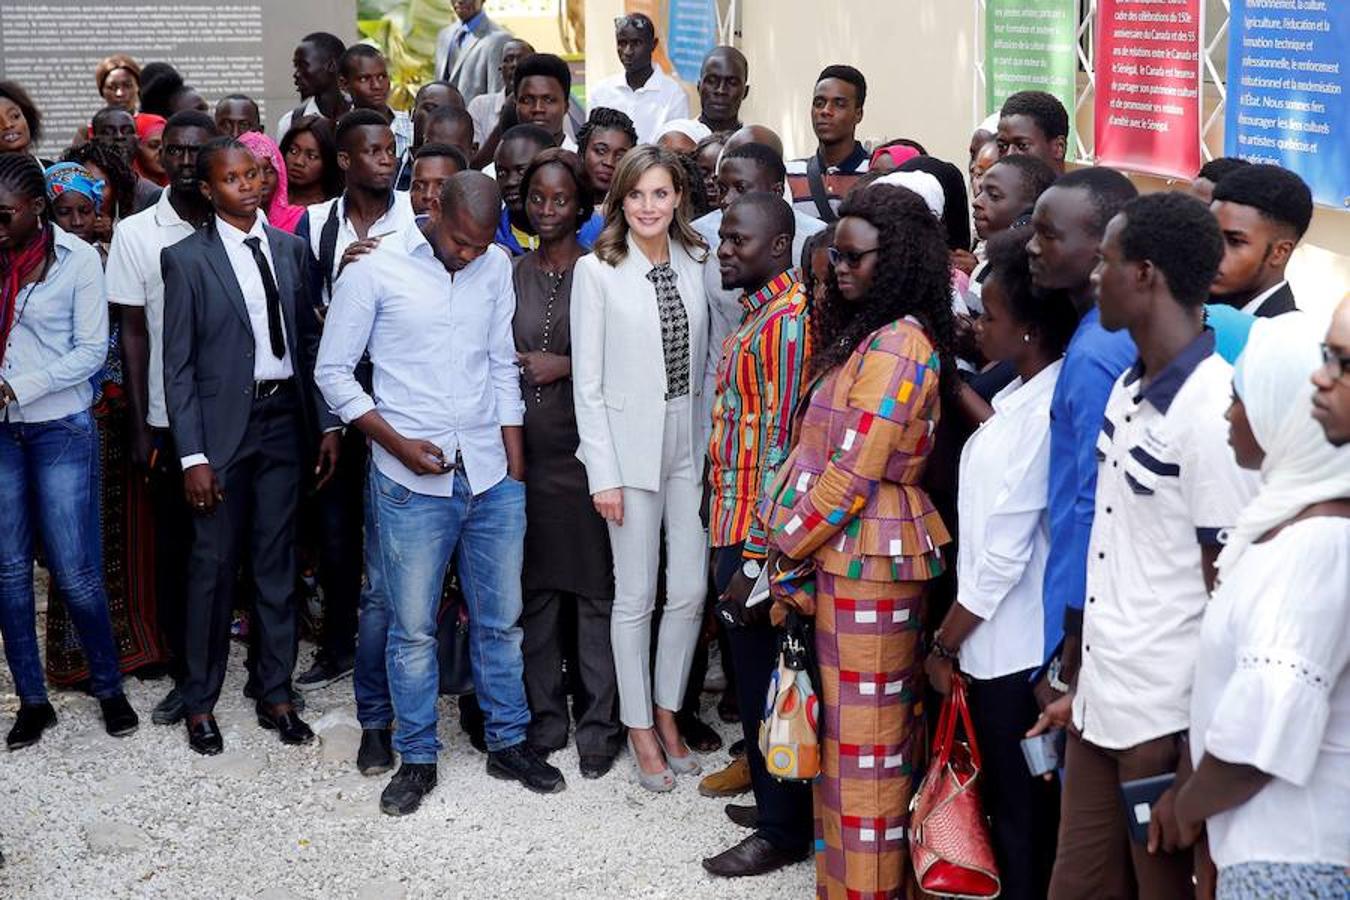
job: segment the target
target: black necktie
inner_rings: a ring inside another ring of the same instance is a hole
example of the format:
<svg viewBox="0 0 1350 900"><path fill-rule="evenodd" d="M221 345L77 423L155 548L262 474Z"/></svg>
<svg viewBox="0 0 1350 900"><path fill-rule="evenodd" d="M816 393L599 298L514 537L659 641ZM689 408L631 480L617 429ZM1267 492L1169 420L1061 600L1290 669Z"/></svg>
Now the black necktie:
<svg viewBox="0 0 1350 900"><path fill-rule="evenodd" d="M282 327L279 292L271 269L261 247L261 239L257 237L248 237L244 242L249 248L258 267L265 290L269 338L272 351L277 360L285 356L285 344Z"/></svg>

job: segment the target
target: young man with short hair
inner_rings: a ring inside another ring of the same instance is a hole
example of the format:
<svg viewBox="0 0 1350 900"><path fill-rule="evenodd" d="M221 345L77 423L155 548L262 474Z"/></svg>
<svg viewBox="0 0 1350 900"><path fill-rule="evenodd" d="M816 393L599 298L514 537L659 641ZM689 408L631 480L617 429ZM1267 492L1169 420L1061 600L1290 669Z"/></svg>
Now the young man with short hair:
<svg viewBox="0 0 1350 900"><path fill-rule="evenodd" d="M419 216L428 214L439 196L444 182L454 175L469 168L468 163L463 153L452 145L437 143L428 143L415 152L411 173L409 196L414 214Z"/></svg>
<svg viewBox="0 0 1350 900"><path fill-rule="evenodd" d="M427 143L426 126L431 116L441 110L465 111L465 103L457 88L447 82L435 81L423 85L415 96L411 117L413 128L412 142L405 153L400 157L395 189L405 191L409 189L414 153Z"/></svg>
<svg viewBox="0 0 1350 900"><path fill-rule="evenodd" d="M503 203L494 240L512 256L520 256L538 247L538 239L528 219L522 185L524 174L536 155L543 150L553 146L553 136L546 130L534 124L520 124L507 131L498 147L491 175L495 178Z"/></svg>
<svg viewBox="0 0 1350 900"><path fill-rule="evenodd" d="M357 44L347 48L338 61L338 86L351 97L353 109L370 109L383 116L394 134L396 159L403 159L414 138L412 119L406 111L394 109L388 105L390 83L386 58L378 49L366 44Z"/></svg>
<svg viewBox="0 0 1350 900"><path fill-rule="evenodd" d="M807 382L809 315L793 252L794 213L778 192L756 192L740 195L723 210L717 254L723 290L739 291L743 312L734 332L725 340L717 369L709 451L710 517L709 529L715 587L722 599L720 620L731 650L748 764L756 800L757 822L753 833L727 850L702 862L712 875L727 877L762 875L807 857L813 848L809 786L771 778L758 747L760 714L777 659L777 635L764 604L748 610L745 604L767 558L766 536L754 510L789 452L793 418Z"/></svg>
<svg viewBox="0 0 1350 900"><path fill-rule="evenodd" d="M1259 317L1272 317L1297 310L1295 299L1285 275L1287 265L1309 226L1313 215L1313 202L1310 188L1296 173L1276 165L1249 165L1230 172L1215 185L1211 210L1217 219L1225 241L1225 252L1211 291L1214 300Z"/></svg>
<svg viewBox="0 0 1350 900"><path fill-rule="evenodd" d="M285 136L294 119L306 116L320 115L335 121L350 109L350 104L340 88L338 81L338 61L346 49L344 42L334 35L324 32L315 32L305 36L296 47L293 56L293 80L301 99L300 105L282 115L278 122L275 135L279 144Z"/></svg>
<svg viewBox="0 0 1350 900"><path fill-rule="evenodd" d="M713 132L734 131L743 126L740 120L740 108L750 92L748 77L748 61L742 52L732 46L718 46L709 51L703 62L697 87L700 99L700 113L699 120Z"/></svg>
<svg viewBox="0 0 1350 900"><path fill-rule="evenodd" d="M260 120L260 113L257 103L249 96L236 93L224 97L217 103L214 113L214 118L218 129L222 135L237 138L242 134L249 132L263 132Z"/></svg>
<svg viewBox="0 0 1350 900"><path fill-rule="evenodd" d="M1000 157L1012 154L1036 155L1061 174L1065 171L1065 159L1068 149L1070 122L1068 112L1058 98L1045 91L1020 91L1008 97L1001 109L996 138Z"/></svg>
<svg viewBox="0 0 1350 900"><path fill-rule="evenodd" d="M367 544L367 567L379 567L383 587L362 614L362 629L387 633L387 673L402 765L381 796L381 810L390 816L412 813L436 784L437 734L436 615L446 568L456 559L469 614L475 686L486 717L489 773L546 794L564 789L562 773L542 760L525 741L530 715L524 689L520 626L525 522L523 408L511 324L515 303L510 257L491 243L501 201L495 184L479 172L461 172L447 181L425 224L412 223L394 244L382 244L343 272L325 327L315 378L332 409L373 442L368 517L379 538ZM358 382L353 370L366 351L374 367L374 396Z"/></svg>
<svg viewBox="0 0 1350 900"><path fill-rule="evenodd" d="M822 70L817 79L813 94L811 113L812 128L818 142L816 153L812 157L791 161L787 166L788 186L792 193L794 208L828 223L835 220L839 204L860 176L869 170L869 153L856 137L857 129L863 118L867 92L866 78L855 67L844 65L831 65Z"/></svg>
<svg viewBox="0 0 1350 900"><path fill-rule="evenodd" d="M1238 157L1218 157L1207 162L1203 165L1190 187L1190 193L1208 205L1212 203L1214 189L1218 182L1231 173L1252 164L1246 160Z"/></svg>
<svg viewBox="0 0 1350 900"><path fill-rule="evenodd" d="M664 123L674 119L690 118L688 98L680 84L660 70L653 61L653 55L660 42L651 19L641 12L615 18L615 37L618 56L624 71L603 80L590 91L589 104L591 108L602 106L619 110L629 115L633 121L641 143L654 143Z"/></svg>
<svg viewBox="0 0 1350 900"><path fill-rule="evenodd" d="M521 60L514 70L514 98L518 123L535 125L550 133L553 145L574 152L578 149L576 143L566 132L566 120L571 84L571 73L565 61L553 54L534 54Z"/></svg>
<svg viewBox="0 0 1350 900"><path fill-rule="evenodd" d="M1192 854L1180 838L1170 786L1151 807L1147 846L1131 842L1126 823L1137 812L1102 800L1117 795L1123 782L1170 774L1189 762L1186 739L1190 721L1190 691L1201 622L1216 576L1214 564L1226 533L1255 492L1256 480L1239 468L1227 440L1225 416L1232 394L1233 368L1215 353L1214 333L1205 326L1203 306L1223 253L1223 235L1203 203L1179 191L1143 196L1128 202L1107 227L1095 276L1102 327L1129 331L1138 349L1138 361L1116 381L1107 404L1096 448L1100 473L1088 556L1081 664L1072 690L1073 726L1068 739L1058 852L1050 889L1051 898L1100 896L1178 899L1194 897Z"/></svg>
<svg viewBox="0 0 1350 900"><path fill-rule="evenodd" d="M185 708L179 686L185 677L184 610L187 600L187 564L192 532L191 511L184 498L181 469L165 401L163 357L164 284L160 262L161 251L205 227L211 221L212 209L201 192L195 161L200 147L219 135L213 119L202 112L190 111L174 114L164 126L160 157L169 182L155 206L119 221L113 237L106 266L107 301L119 307L124 380L130 413L130 453L133 464L148 476L154 526L156 587L158 624L170 654L168 669L173 685L151 714L156 725L175 725L184 718Z"/></svg>

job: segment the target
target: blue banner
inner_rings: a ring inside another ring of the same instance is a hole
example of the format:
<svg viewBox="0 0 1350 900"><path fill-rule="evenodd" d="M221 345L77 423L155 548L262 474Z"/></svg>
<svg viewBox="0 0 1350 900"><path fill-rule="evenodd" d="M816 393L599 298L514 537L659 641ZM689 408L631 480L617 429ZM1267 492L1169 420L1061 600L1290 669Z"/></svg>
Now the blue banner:
<svg viewBox="0 0 1350 900"><path fill-rule="evenodd" d="M1345 65L1350 59L1350 3L1345 0L1232 0L1227 80L1225 155L1241 157L1253 162L1279 164L1299 174L1309 185L1318 204L1350 210L1350 100L1346 95Z"/></svg>
<svg viewBox="0 0 1350 900"><path fill-rule="evenodd" d="M698 83L703 59L718 43L718 8L716 0L670 0L668 14L668 30L667 53L679 78L691 83Z"/></svg>

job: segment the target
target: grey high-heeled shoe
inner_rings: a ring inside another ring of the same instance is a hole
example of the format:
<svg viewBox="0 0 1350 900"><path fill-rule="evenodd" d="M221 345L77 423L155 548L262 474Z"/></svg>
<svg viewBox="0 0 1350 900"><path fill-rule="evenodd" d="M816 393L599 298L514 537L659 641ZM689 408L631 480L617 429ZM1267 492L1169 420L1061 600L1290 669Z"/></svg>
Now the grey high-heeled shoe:
<svg viewBox="0 0 1350 900"><path fill-rule="evenodd" d="M662 749L669 767L678 775L697 775L702 773L701 765L690 749L685 757L677 757L671 754L669 750L665 745L658 729L653 728L653 733Z"/></svg>
<svg viewBox="0 0 1350 900"><path fill-rule="evenodd" d="M675 787L675 777L669 766L656 773L647 773L642 768L640 758L630 735L627 740L630 753L632 756L639 783L644 789L656 793L670 792ZM661 743L658 735L657 742Z"/></svg>

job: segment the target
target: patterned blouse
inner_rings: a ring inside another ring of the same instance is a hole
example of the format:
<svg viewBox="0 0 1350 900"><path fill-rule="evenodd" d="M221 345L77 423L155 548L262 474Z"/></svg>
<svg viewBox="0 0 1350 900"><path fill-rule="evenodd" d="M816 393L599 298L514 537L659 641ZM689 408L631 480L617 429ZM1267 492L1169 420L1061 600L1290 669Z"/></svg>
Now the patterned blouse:
<svg viewBox="0 0 1350 900"><path fill-rule="evenodd" d="M793 559L812 558L819 569L841 577L869 581L921 581L935 578L944 570L940 548L952 538L920 482L939 418L939 359L931 341L919 325L909 318L885 325L863 340L846 362L817 380L798 424L796 445L758 509L773 544Z"/></svg>
<svg viewBox="0 0 1350 900"><path fill-rule="evenodd" d="M667 378L666 400L688 395L690 388L690 350L687 314L677 286L677 274L669 263L662 263L650 270L646 276L654 286L659 311L664 359Z"/></svg>

